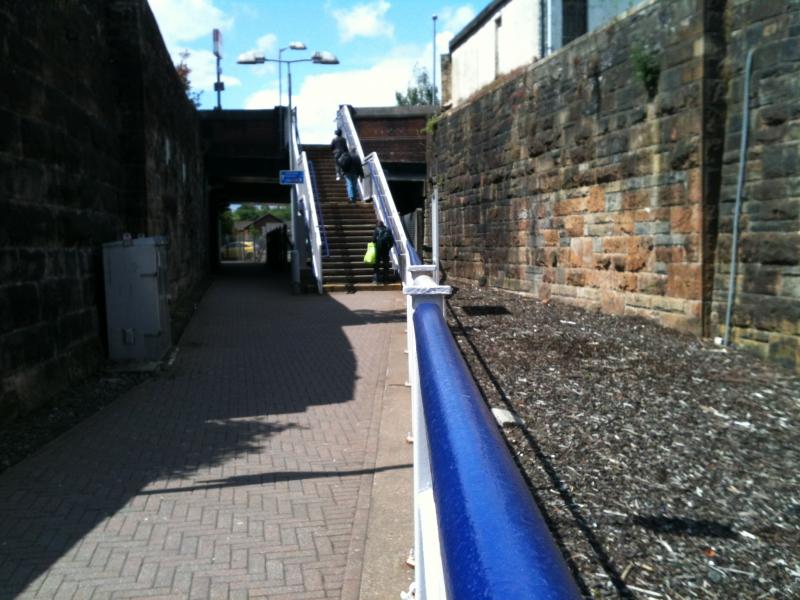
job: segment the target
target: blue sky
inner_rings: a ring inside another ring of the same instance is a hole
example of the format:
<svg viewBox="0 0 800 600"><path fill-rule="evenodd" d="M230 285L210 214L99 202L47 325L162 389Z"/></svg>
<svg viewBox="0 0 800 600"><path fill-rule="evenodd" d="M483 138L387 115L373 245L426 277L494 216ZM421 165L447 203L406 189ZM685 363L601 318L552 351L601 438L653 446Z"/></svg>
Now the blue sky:
<svg viewBox="0 0 800 600"><path fill-rule="evenodd" d="M446 53L449 40L481 10L486 2L444 2L420 0L149 0L167 46L176 63L182 50L190 53L187 63L191 70L190 78L193 88L202 91L202 109L216 106L215 79L215 61L212 51L212 29L219 28L223 36L223 79L227 88L222 95L222 107L229 109L271 108L278 104L278 64L238 65L235 60L242 53L255 50L263 52L267 58L277 58L279 50L294 41L305 42L308 51L285 50L281 56L285 60L310 57L314 50L326 50L335 53L341 64L332 66L301 62L292 66L293 104L297 107L302 143L327 143L332 136L333 122L338 105L344 103L360 106L390 106L395 104L395 91L404 90L414 79L413 70L416 65L430 70L433 58L433 14L437 14L437 53ZM286 67L283 71L283 104L287 103Z"/></svg>

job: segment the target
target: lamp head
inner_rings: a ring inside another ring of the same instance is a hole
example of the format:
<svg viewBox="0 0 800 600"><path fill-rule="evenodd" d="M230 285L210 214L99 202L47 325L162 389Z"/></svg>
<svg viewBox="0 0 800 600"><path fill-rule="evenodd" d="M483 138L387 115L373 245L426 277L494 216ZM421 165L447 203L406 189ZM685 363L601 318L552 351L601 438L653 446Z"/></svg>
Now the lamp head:
<svg viewBox="0 0 800 600"><path fill-rule="evenodd" d="M265 61L265 57L263 53L250 51L250 52L241 53L237 59L237 64L263 64Z"/></svg>
<svg viewBox="0 0 800 600"><path fill-rule="evenodd" d="M307 49L306 45L302 42L296 41L289 43L289 48L293 50L305 50Z"/></svg>
<svg viewBox="0 0 800 600"><path fill-rule="evenodd" d="M311 56L311 61L316 64L327 64L331 65L335 64L339 64L339 60L333 53L326 51L317 51Z"/></svg>

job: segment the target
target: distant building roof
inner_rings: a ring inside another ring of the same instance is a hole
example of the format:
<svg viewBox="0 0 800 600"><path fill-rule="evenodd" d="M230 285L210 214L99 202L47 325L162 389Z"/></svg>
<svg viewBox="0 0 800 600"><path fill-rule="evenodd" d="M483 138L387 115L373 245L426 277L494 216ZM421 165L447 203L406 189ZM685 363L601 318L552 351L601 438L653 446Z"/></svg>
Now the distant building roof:
<svg viewBox="0 0 800 600"><path fill-rule="evenodd" d="M399 106L377 107L353 107L353 114L355 120L360 117L367 118L404 118L418 116L426 117L435 114L437 107L430 105L416 105L412 106Z"/></svg>
<svg viewBox="0 0 800 600"><path fill-rule="evenodd" d="M270 225L274 224L279 225L283 225L284 221L280 218L276 217L270 213L268 213L251 222L251 225L258 227L262 227L266 225Z"/></svg>
<svg viewBox="0 0 800 600"><path fill-rule="evenodd" d="M482 10L459 32L452 38L449 44L449 49L451 53L493 16L496 11L510 2L510 0L493 0Z"/></svg>

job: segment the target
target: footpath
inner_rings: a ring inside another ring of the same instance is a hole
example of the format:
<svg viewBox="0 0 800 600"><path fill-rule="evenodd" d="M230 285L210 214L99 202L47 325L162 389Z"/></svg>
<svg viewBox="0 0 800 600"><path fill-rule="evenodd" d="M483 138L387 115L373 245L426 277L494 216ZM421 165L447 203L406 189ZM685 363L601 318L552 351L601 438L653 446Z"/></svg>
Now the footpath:
<svg viewBox="0 0 800 600"><path fill-rule="evenodd" d="M397 598L414 577L404 561L413 541L411 501L411 448L404 440L410 425L409 390L406 386L405 301L400 291L386 291L290 296L285 279L221 276L212 284L180 341L174 363L156 376L0 476L0 598L165 598L374 599Z"/></svg>

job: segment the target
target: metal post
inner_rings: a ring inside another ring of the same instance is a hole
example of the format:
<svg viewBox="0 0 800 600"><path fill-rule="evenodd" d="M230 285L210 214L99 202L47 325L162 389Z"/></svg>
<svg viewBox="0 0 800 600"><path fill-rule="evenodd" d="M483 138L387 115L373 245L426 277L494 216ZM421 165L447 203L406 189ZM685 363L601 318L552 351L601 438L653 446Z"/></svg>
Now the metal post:
<svg viewBox="0 0 800 600"><path fill-rule="evenodd" d="M294 186L291 187L291 220L292 240L291 261L292 293L300 293L300 258L299 251L301 242L300 237L300 225L298 215L298 207L296 191ZM288 94L288 102L289 106L288 119L288 135L292 135L291 127L292 111L292 85L290 64L287 62ZM293 144L289 143L289 149L290 167L295 168L296 158L294 155Z"/></svg>
<svg viewBox="0 0 800 600"><path fill-rule="evenodd" d="M282 111L282 63L281 58L282 52L287 48L282 48L284 49L279 49L279 57L278 61L279 69L279 106ZM289 141L289 137L285 135L285 119L281 119L279 123L279 136L281 140L281 144L286 144L291 145Z"/></svg>
<svg viewBox="0 0 800 600"><path fill-rule="evenodd" d="M279 106L282 106L282 61L281 63L282 52L286 49L284 48L279 49L279 57L278 61L279 67Z"/></svg>
<svg viewBox="0 0 800 600"><path fill-rule="evenodd" d="M431 232L432 254L432 261L435 268L433 276L434 281L438 284L439 280L439 254L440 250L439 241L439 201L438 186L434 185L431 200Z"/></svg>
<svg viewBox="0 0 800 600"><path fill-rule="evenodd" d="M217 93L217 110L221 110L221 92L223 88L221 84L221 58L218 54L216 57L216 82L215 89Z"/></svg>
<svg viewBox="0 0 800 600"><path fill-rule="evenodd" d="M435 13L432 17L433 23L433 51L432 74L432 96L431 105L437 105L436 82L436 24L438 16Z"/></svg>

